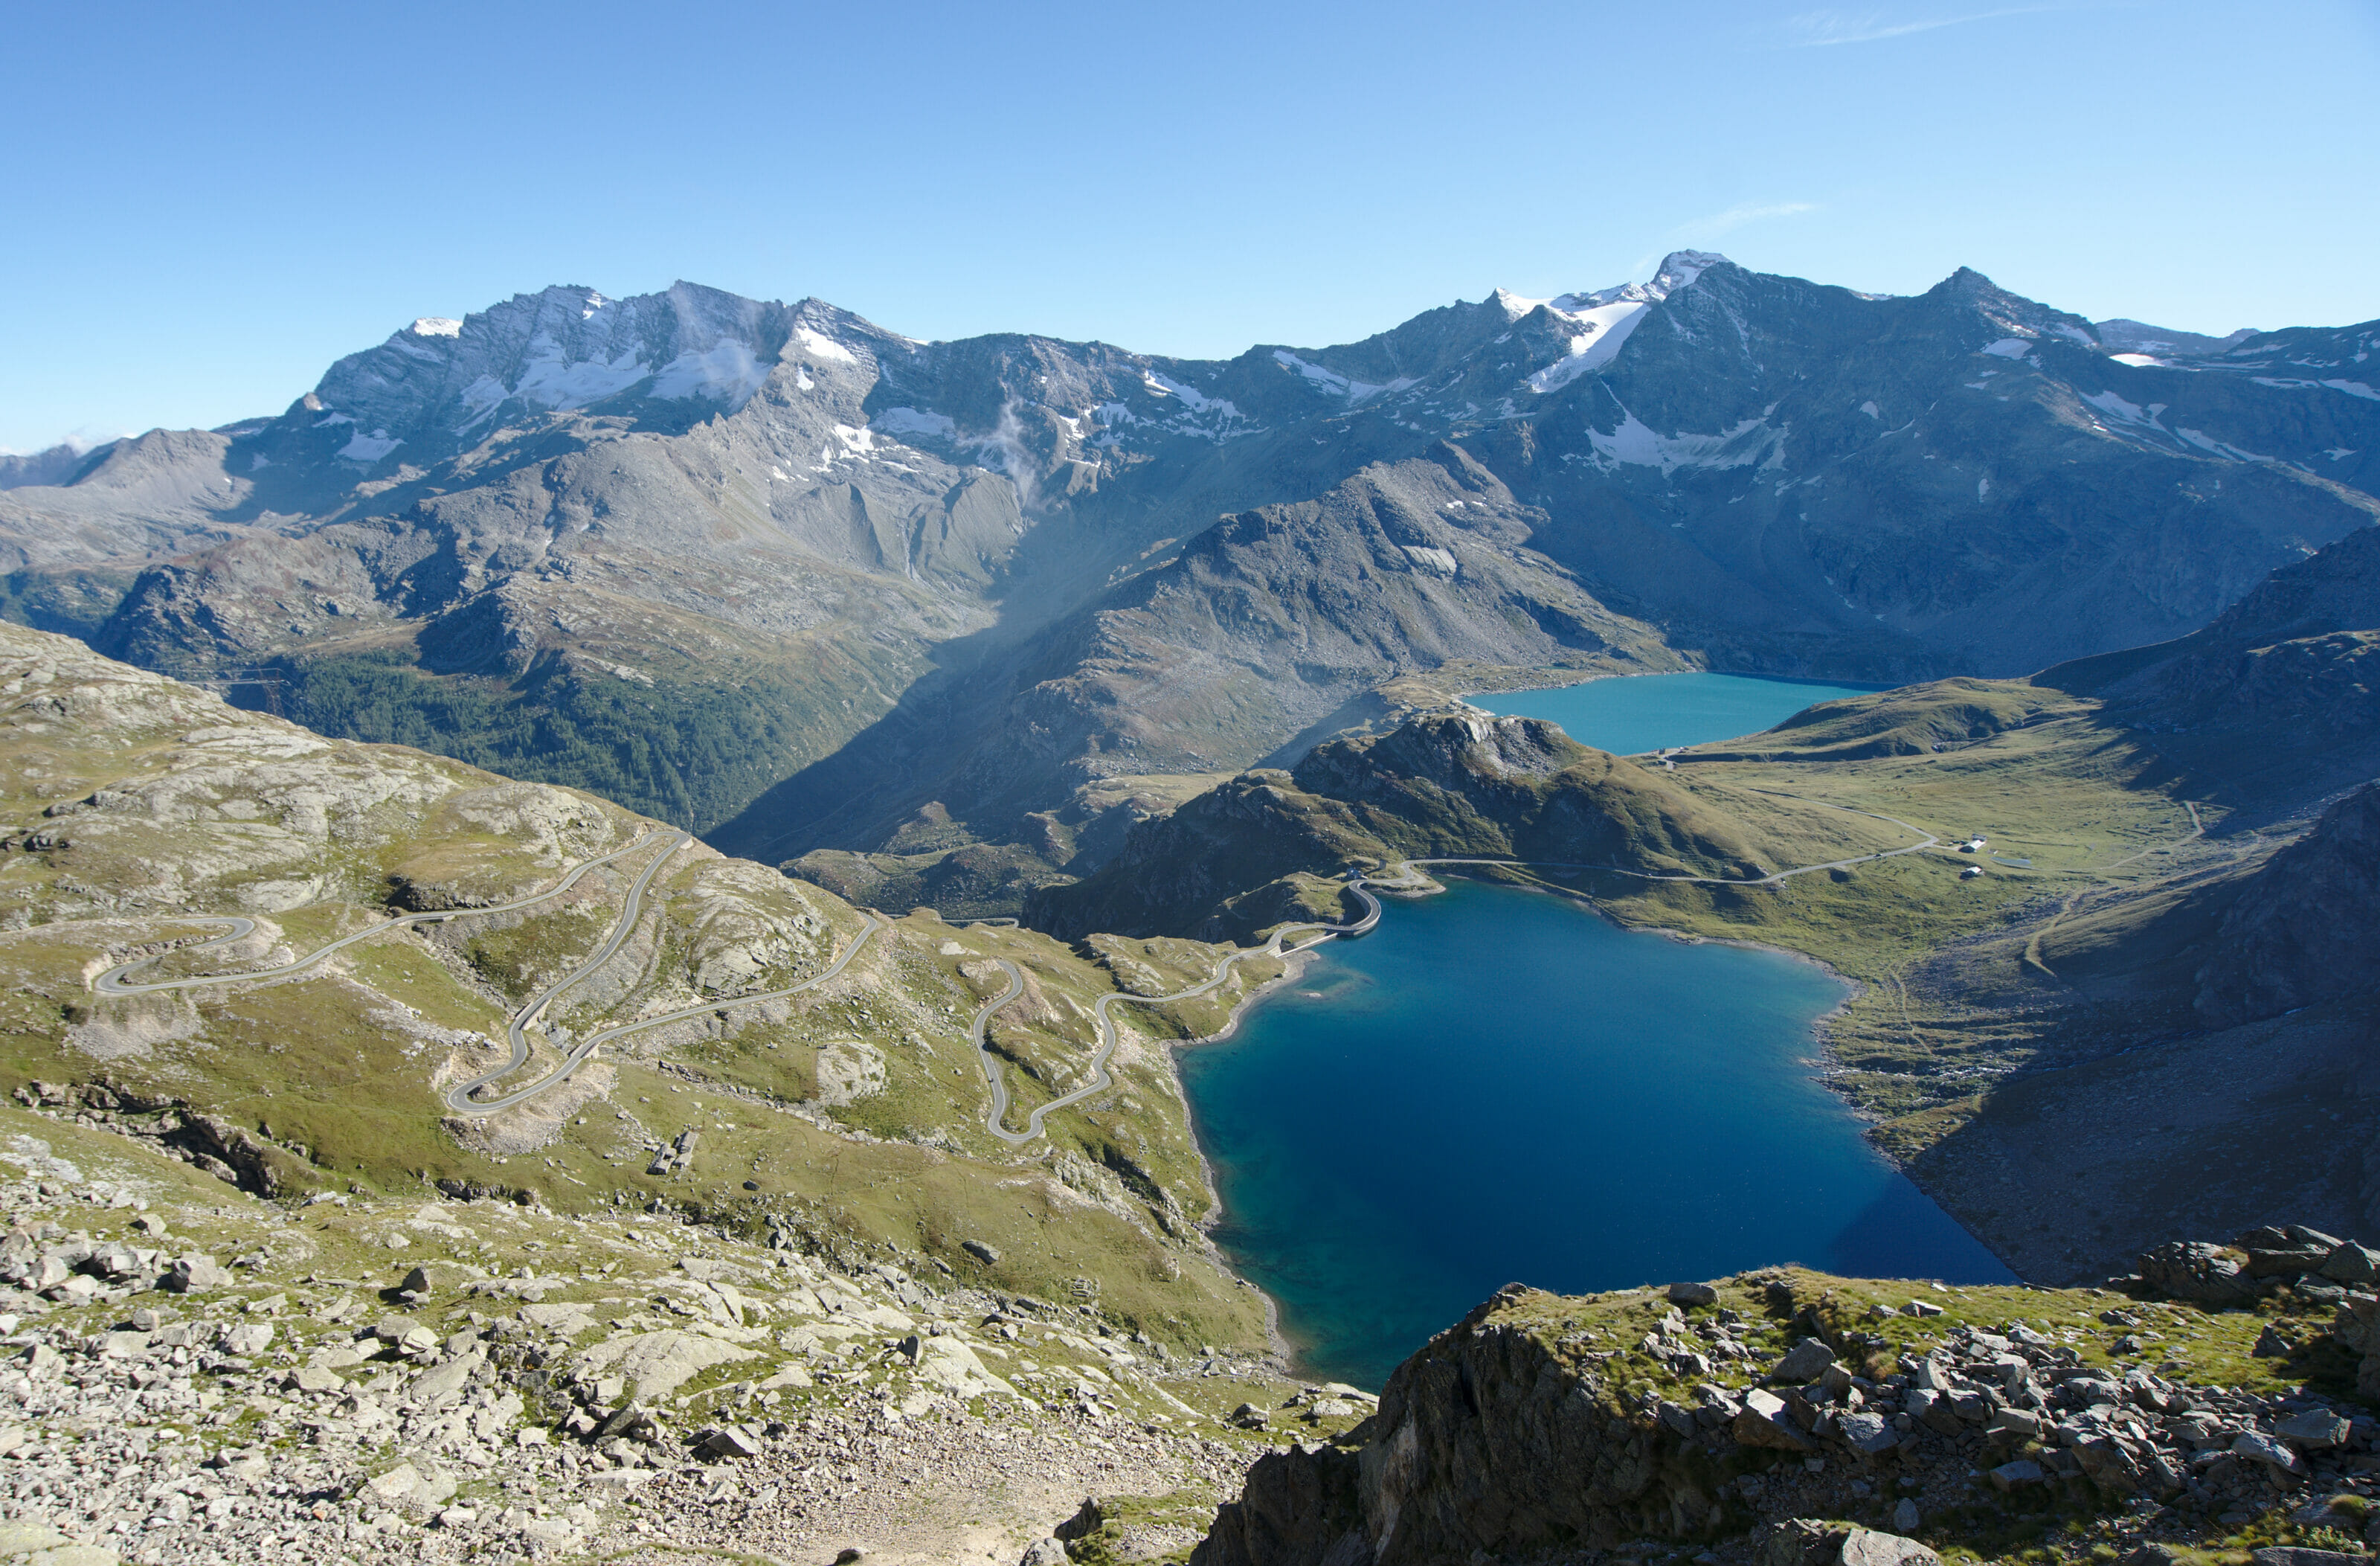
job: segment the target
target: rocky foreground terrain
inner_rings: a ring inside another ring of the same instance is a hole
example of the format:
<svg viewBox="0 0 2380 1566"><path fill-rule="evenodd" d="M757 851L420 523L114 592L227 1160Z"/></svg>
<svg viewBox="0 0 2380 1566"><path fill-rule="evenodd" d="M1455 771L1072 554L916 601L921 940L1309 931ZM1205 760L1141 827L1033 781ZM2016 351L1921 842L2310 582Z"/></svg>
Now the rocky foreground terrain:
<svg viewBox="0 0 2380 1566"><path fill-rule="evenodd" d="M2380 1254L2301 1229L2256 1231L2231 1246L2174 1243L2104 1289L1969 1288L1834 1279L1794 1269L1572 1299L1512 1285L1415 1355L1379 1395L1282 1378L1245 1355L1171 1349L1094 1309L959 1283L940 1268L845 1267L773 1233L668 1209L585 1218L503 1198L254 1197L109 1125L106 1112L32 1086L0 1111L0 1558L58 1566L177 1561L686 1560L1296 1563L1685 1560L1703 1566L1931 1566L1938 1559L2202 1560L2263 1546L2362 1554L2380 1473L2380 1427L2358 1400L2379 1390Z"/></svg>
<svg viewBox="0 0 2380 1566"><path fill-rule="evenodd" d="M2362 1401L2380 1390L2374 1337L2380 1253L2301 1228L2252 1231L2232 1246L2174 1242L2143 1257L2142 1272L2097 1289L1964 1288L1838 1280L1787 1268L1726 1281L1568 1299L1511 1285L1399 1367L1373 1416L1342 1438L1263 1456L1192 1558L1196 1566L1679 1559L1791 1566L1826 1561L1933 1563L1944 1553L1994 1559L2166 1560L2279 1546L2359 1558L2380 1531L2380 1427Z"/></svg>
<svg viewBox="0 0 2380 1566"><path fill-rule="evenodd" d="M1244 1355L1172 1352L1093 1311L883 1267L844 1271L767 1234L750 1236L666 1211L590 1220L501 1199L258 1199L63 1108L41 1112L0 1109L0 1560L30 1552L46 1566L141 1562L759 1558L787 1560L1010 1561L1101 1495L1110 1543L1184 1551L1252 1457L1271 1448L1263 1426L1331 1434L1370 1410L1372 1398L1349 1387L1299 1388Z"/></svg>

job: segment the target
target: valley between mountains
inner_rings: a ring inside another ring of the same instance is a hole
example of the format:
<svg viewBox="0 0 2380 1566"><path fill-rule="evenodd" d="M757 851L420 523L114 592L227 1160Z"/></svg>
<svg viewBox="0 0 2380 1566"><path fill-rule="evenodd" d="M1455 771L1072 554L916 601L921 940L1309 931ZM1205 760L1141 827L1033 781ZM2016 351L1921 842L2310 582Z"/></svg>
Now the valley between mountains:
<svg viewBox="0 0 2380 1566"><path fill-rule="evenodd" d="M59 1566L211 1549L262 1560L752 1557L1327 1564L1701 1556L1792 1566L2102 1548L2360 1545L2362 1511L2301 1488L2369 1489L2380 1175L2371 941L2380 933L2380 395L2367 369L2380 324L2198 336L2073 316L1961 272L1918 297L1874 297L1679 251L1645 285L1446 306L1360 343L1192 362L1024 335L919 343L820 302L548 288L345 358L282 415L0 464L0 1047L16 1230L0 1246L0 1549ZM1223 1216L1173 1056L1452 875L1527 885L1635 929L1792 952L1848 981L1813 1065L1890 1159L2025 1281L2008 1289L1830 1279L1797 1268L1564 1300L1514 1285L1416 1351L1385 1389L1308 1382L1268 1302L1210 1237ZM1622 757L1463 697L1697 670L1874 686L1750 734Z"/></svg>

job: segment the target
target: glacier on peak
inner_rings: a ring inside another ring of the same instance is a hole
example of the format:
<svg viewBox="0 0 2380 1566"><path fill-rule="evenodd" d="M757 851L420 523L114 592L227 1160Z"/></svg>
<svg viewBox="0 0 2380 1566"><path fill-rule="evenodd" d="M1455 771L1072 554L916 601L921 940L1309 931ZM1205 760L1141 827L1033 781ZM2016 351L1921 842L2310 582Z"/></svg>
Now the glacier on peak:
<svg viewBox="0 0 2380 1566"><path fill-rule="evenodd" d="M1715 252L1679 250L1665 256L1649 283L1626 283L1597 290L1569 292L1545 299L1526 297L1500 287L1494 291L1493 300L1503 308L1509 319L1517 320L1541 305L1559 314L1573 316L1621 302L1646 304L1659 302L1677 291L1692 285L1711 266L1728 262L1729 258Z"/></svg>
<svg viewBox="0 0 2380 1566"><path fill-rule="evenodd" d="M626 395L665 401L704 400L738 411L762 388L785 348L795 347L814 364L857 364L859 356L835 339L844 326L841 313L808 303L795 307L759 301L682 281L659 293L613 298L584 285L558 285L517 296L462 318L419 317L377 347L339 360L325 375L314 394L319 405L347 410L365 427L385 430L382 438L436 444L468 436L509 403L536 411L571 411ZM360 461L364 446L339 454Z"/></svg>
<svg viewBox="0 0 2380 1566"><path fill-rule="evenodd" d="M1548 300L1524 300L1500 288L1495 297L1513 319L1539 306L1579 328L1569 341L1566 354L1526 378L1530 391L1542 395L1560 390L1585 375L1612 361L1648 308L1692 284L1709 267L1728 261L1718 253L1683 250L1666 256L1650 283L1629 283L1596 291L1567 293Z"/></svg>

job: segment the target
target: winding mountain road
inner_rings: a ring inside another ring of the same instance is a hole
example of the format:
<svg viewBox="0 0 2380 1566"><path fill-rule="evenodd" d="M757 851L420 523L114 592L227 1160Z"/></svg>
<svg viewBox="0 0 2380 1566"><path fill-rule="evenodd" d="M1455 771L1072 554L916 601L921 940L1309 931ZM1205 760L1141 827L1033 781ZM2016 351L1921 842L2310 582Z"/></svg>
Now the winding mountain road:
<svg viewBox="0 0 2380 1566"><path fill-rule="evenodd" d="M128 996L232 984L267 982L305 973L339 950L374 936L416 925L531 908L562 896L589 872L639 852L660 839L664 844L631 884L619 915L594 953L508 1016L509 1059L503 1066L444 1090L441 1102L451 1112L481 1117L513 1107L569 1078L602 1045L638 1032L731 1008L780 999L809 989L840 975L888 921L873 911L862 910L868 926L820 974L778 989L721 998L592 1032L573 1044L555 1069L535 1082L494 1099L478 1099L471 1096L526 1066L532 1052L526 1030L556 999L616 956L640 920L644 899L660 870L692 839L686 832L646 833L613 853L581 863L547 891L498 904L399 916L340 938L298 959L271 968L140 983L128 981L126 976L164 957L161 952L121 964L92 980L92 989L103 995ZM197 917L193 922L226 926L226 933L179 950L199 953L244 940L258 928L254 918Z"/></svg>
<svg viewBox="0 0 2380 1566"><path fill-rule="evenodd" d="M392 930L455 918L519 911L556 900L586 875L662 841L663 845L631 883L620 913L596 951L508 1016L508 1059L503 1065L443 1091L442 1103L453 1113L483 1117L516 1106L568 1079L602 1045L653 1027L802 993L839 976L889 921L872 910L862 910L868 925L820 974L777 989L717 999L593 1032L571 1044L557 1067L536 1081L491 1099L473 1096L527 1066L533 1051L527 1030L555 1000L614 958L637 928L649 890L661 870L692 838L684 832L645 833L620 849L576 866L549 890L502 904L399 916L334 940L306 955L267 969L138 983L127 977L166 954L161 952L120 964L91 981L100 995L128 996L238 983L268 982L302 974L347 946ZM1086 1085L1032 1111L1021 1133L1006 1126L1010 1099L1003 1070L987 1044L990 1018L1024 994L1024 974L1013 961L995 957L1008 982L1002 993L981 1005L969 1026L991 1098L985 1123L991 1135L1014 1147L1044 1135L1047 1117L1114 1086L1108 1066L1120 1040L1112 1008L1124 1004L1157 1006L1196 998L1222 987L1241 961L1286 956L1335 938L1360 936L1378 925L1383 906L1369 888L1411 889L1419 867L1469 865L1600 870L1645 880L1736 885L1777 884L1791 877L1924 851L1941 840L1896 818L1829 805L1901 827L1923 840L1902 848L1769 873L1756 880L1641 872L1580 863L1474 857L1399 859L1380 875L1352 874L1344 888L1366 906L1362 917L1348 925L1299 923L1277 929L1263 947L1230 953L1208 979L1172 994L1148 997L1111 991L1094 1003L1099 1040ZM255 932L258 921L243 917L194 917L193 922L223 926L225 932L181 951L200 952L233 944Z"/></svg>
<svg viewBox="0 0 2380 1566"><path fill-rule="evenodd" d="M1101 1040L1091 1062L1091 1079L1085 1086L1032 1111L1024 1132L1010 1131L1005 1123L1009 1101L1003 1072L987 1044L985 1031L993 1014L1023 994L1022 971L1009 959L993 958L1009 980L1004 993L982 1005L971 1025L971 1033L992 1098L986 1123L989 1133L1013 1146L1020 1146L1042 1135L1047 1116L1101 1092L1114 1084L1107 1067L1120 1039L1111 1008L1120 1004L1160 1005L1205 995L1225 984L1236 964L1255 958L1289 955L1332 938L1359 936L1376 927L1381 916L1381 904L1359 875L1350 879L1345 888L1366 905L1362 918L1349 925L1298 924L1277 929L1264 947L1236 952L1223 958L1209 979L1166 996L1135 996L1115 991L1099 998L1093 1010ZM1285 939L1303 932L1313 932L1313 939L1284 947Z"/></svg>
<svg viewBox="0 0 2380 1566"><path fill-rule="evenodd" d="M567 1079L600 1046L634 1034L687 1019L783 998L808 990L840 975L876 933L887 928L890 922L871 910L861 910L869 924L827 968L806 980L775 989L721 998L589 1033L573 1045L554 1070L536 1082L495 1099L477 1100L468 1095L520 1068L528 1057L520 1028L529 1013L516 1014L510 1031L514 1045L514 1058L499 1069L448 1089L443 1097L446 1107L455 1112L481 1116L492 1114L525 1100ZM540 1004L568 983L564 980L540 998Z"/></svg>
<svg viewBox="0 0 2380 1566"><path fill-rule="evenodd" d="M298 975L346 947L392 930L459 917L513 912L548 902L565 893L589 872L634 853L650 843L654 835L647 832L615 852L579 864L550 890L503 904L398 916L332 941L306 955L273 968L140 983L128 982L124 976L162 959L167 953L161 952L118 965L91 981L95 992L107 995L134 995L180 990L222 984L263 982ZM247 917L190 916L186 922L229 926L229 932L178 951L200 952L236 942L256 930L257 921Z"/></svg>

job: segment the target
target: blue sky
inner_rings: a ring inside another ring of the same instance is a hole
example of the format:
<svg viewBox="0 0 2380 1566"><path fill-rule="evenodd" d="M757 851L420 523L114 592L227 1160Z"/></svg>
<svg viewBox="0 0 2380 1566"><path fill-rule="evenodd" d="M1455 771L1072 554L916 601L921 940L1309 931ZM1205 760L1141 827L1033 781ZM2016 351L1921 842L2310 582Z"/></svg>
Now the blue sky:
<svg viewBox="0 0 2380 1566"><path fill-rule="evenodd" d="M421 315L455 315L555 282L626 295L686 278L765 297L820 297L923 338L1018 329L1192 356L1345 341L1498 285L1538 296L1645 276L1670 248L1716 248L1754 267L1883 292L1919 292L1963 263L2060 308L2197 330L2357 321L2380 314L2380 0L2034 4L1917 0L1846 6L1329 4L850 6L480 5L11 6L0 62L0 164L11 222L0 253L0 448L279 411L329 364Z"/></svg>

